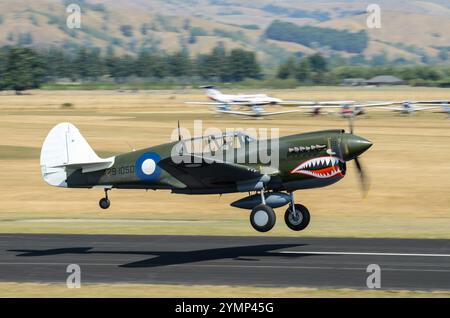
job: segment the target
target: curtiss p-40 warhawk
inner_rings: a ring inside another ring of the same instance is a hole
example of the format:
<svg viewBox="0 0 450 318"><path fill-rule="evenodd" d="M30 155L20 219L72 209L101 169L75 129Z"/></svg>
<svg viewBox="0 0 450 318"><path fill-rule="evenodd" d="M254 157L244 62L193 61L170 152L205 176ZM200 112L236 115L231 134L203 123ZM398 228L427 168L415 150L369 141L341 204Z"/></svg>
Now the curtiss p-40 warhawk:
<svg viewBox="0 0 450 318"><path fill-rule="evenodd" d="M99 202L101 209L107 209L110 205L108 191L112 189L140 189L169 190L173 193L197 195L203 194L250 193L245 197L230 204L234 207L251 210L250 217L251 224L257 231L264 232L271 230L275 224L276 216L273 209L289 205L285 213L285 221L289 228L296 231L304 230L310 222L310 215L306 206L294 203L294 190L317 188L328 186L341 180L347 173L347 161L354 160L364 188L366 188L364 174L358 157L372 146L371 142L350 132L342 130L329 130L305 133L263 140L254 138L242 132L234 132L230 134L212 135L186 139L180 138L176 141L118 155L103 159L96 154L76 127L69 123L60 123L49 132L41 148L40 163L42 175L47 183L53 186L69 188L104 188L105 195ZM278 166L274 167L261 158L260 153L278 154ZM196 147L188 147L193 143L201 143L200 151L195 151ZM222 152L224 160L217 159L217 152ZM250 158L257 158L253 162Z"/></svg>

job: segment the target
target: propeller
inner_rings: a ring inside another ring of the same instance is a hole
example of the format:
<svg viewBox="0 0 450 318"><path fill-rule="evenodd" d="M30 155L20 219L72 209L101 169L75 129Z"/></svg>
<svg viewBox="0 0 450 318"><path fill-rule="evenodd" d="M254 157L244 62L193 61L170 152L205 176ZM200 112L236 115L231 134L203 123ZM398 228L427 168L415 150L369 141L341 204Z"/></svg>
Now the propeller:
<svg viewBox="0 0 450 318"><path fill-rule="evenodd" d="M180 123L179 119L177 125L178 137L178 141L181 141L182 140L180 128Z"/></svg>
<svg viewBox="0 0 450 318"><path fill-rule="evenodd" d="M363 197L364 199L367 195L370 187L370 181L367 175L364 170L360 160L359 157L355 157L354 160L357 171L359 177L361 190L362 190ZM354 135L354 120L353 116L348 117L349 125L349 130L350 134Z"/></svg>
<svg viewBox="0 0 450 318"><path fill-rule="evenodd" d="M349 127L349 131L352 135L354 131L354 118L353 116L349 116L348 119Z"/></svg>
<svg viewBox="0 0 450 318"><path fill-rule="evenodd" d="M364 199L367 195L370 187L370 182L367 175L366 176L358 156L354 159L356 166L360 181L360 184Z"/></svg>

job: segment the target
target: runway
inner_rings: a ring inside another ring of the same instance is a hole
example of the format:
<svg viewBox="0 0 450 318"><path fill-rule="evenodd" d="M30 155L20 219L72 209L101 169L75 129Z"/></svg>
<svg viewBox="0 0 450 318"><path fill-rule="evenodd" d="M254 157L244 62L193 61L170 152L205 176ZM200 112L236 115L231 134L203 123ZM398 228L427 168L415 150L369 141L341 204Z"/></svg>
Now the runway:
<svg viewBox="0 0 450 318"><path fill-rule="evenodd" d="M0 282L42 282L65 283L68 275L65 270L69 264L78 264L81 269L81 283L191 284L299 287L346 288L367 289L366 280L371 273L366 272L368 264L378 264L381 269L381 289L430 290L450 290L450 240L384 239L292 237L291 238L258 236L252 237L184 236L77 235L51 235L1 234L0 239Z"/></svg>

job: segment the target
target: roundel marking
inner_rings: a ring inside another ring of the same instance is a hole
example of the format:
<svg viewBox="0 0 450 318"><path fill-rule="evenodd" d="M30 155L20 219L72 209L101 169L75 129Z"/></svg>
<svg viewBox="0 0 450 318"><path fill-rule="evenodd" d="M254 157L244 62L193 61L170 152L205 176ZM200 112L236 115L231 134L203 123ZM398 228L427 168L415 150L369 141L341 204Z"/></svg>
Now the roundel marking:
<svg viewBox="0 0 450 318"><path fill-rule="evenodd" d="M156 164L154 160L150 158L149 159L145 159L142 164L141 168L143 173L147 175L150 175L154 173L156 166Z"/></svg>
<svg viewBox="0 0 450 318"><path fill-rule="evenodd" d="M135 165L135 170L137 175L139 179L148 181L157 179L161 173L161 168L157 165L160 160L160 156L156 153L152 152L148 152L143 154L136 160Z"/></svg>

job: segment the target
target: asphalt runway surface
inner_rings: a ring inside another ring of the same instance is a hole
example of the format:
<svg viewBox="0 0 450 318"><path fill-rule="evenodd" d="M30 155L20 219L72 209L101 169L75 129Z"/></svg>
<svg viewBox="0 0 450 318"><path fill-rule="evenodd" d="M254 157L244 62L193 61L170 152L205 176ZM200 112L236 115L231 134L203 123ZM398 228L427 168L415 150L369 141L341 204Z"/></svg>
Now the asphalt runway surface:
<svg viewBox="0 0 450 318"><path fill-rule="evenodd" d="M78 264L81 269L81 283L192 284L297 287L344 288L367 289L366 280L371 273L366 272L368 264L378 264L381 270L381 289L430 290L450 290L450 240L387 239L280 237L152 236L108 235L53 235L1 234L0 239L0 282L42 282L65 283L68 276L66 269L69 264Z"/></svg>

